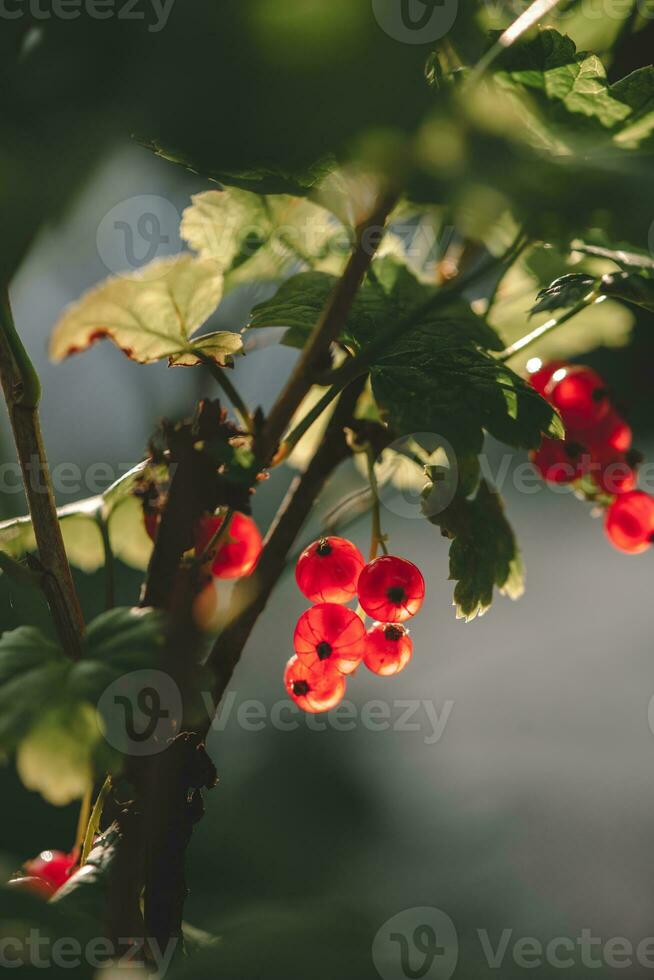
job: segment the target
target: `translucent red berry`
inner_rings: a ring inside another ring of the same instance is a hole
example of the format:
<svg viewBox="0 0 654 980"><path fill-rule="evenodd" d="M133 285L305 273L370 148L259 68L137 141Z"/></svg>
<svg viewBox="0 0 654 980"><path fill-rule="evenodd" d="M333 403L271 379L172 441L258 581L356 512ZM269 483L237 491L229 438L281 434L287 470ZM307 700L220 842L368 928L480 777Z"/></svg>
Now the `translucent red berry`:
<svg viewBox="0 0 654 980"><path fill-rule="evenodd" d="M44 879L34 876L26 876L12 879L6 883L11 888L30 893L47 901L55 892L54 886Z"/></svg>
<svg viewBox="0 0 654 980"><path fill-rule="evenodd" d="M567 367L566 361L555 361L544 364L539 358L534 358L527 363L527 379L534 389L543 396L552 377L555 372Z"/></svg>
<svg viewBox="0 0 654 980"><path fill-rule="evenodd" d="M640 490L619 495L608 509L605 522L605 529L610 541L617 549L630 554L637 554L645 551L651 546L654 533L654 499Z"/></svg>
<svg viewBox="0 0 654 980"><path fill-rule="evenodd" d="M572 430L585 429L601 421L609 413L610 405L606 384L598 374L589 368L572 366L555 371L545 390L545 395L559 412L567 428Z"/></svg>
<svg viewBox="0 0 654 980"><path fill-rule="evenodd" d="M364 650L365 628L361 618L352 610L345 606L329 603L321 603L312 607L302 614L297 623L293 641L296 654L303 664L311 669L325 665L331 666L346 674L352 673L362 661Z"/></svg>
<svg viewBox="0 0 654 980"><path fill-rule="evenodd" d="M29 876L35 876L46 881L56 889L62 886L68 879L76 863L75 855L55 850L45 850L35 858L26 862L24 866Z"/></svg>
<svg viewBox="0 0 654 980"><path fill-rule="evenodd" d="M625 453L631 448L633 435L630 427L627 423L616 411L611 408L605 418L584 433L584 440L591 450L605 451L612 450L618 453Z"/></svg>
<svg viewBox="0 0 654 980"><path fill-rule="evenodd" d="M636 488L637 480L637 474L626 458L625 454L610 451L599 454L593 461L592 472L593 478L601 490L610 495L624 494L632 491Z"/></svg>
<svg viewBox="0 0 654 980"><path fill-rule="evenodd" d="M329 665L321 665L317 668L310 669L295 656L288 661L284 675L284 683L288 694L301 709L309 713L317 713L330 710L338 705L343 698L346 690L346 679L341 673Z"/></svg>
<svg viewBox="0 0 654 980"><path fill-rule="evenodd" d="M262 537L256 524L251 517L238 512L233 515L228 531L226 539L219 547L212 565L212 574L216 577L225 579L240 578L251 574L257 565L262 549ZM206 516L197 523L195 531L195 547L198 554L203 552L223 523L223 516Z"/></svg>
<svg viewBox="0 0 654 980"><path fill-rule="evenodd" d="M355 597L359 575L366 563L358 547L346 539L332 536L323 538L312 543L299 557L296 568L296 579L299 589L311 602L348 602Z"/></svg>
<svg viewBox="0 0 654 980"><path fill-rule="evenodd" d="M405 621L417 613L421 606L425 595L425 582L418 568L408 560L394 556L382 556L369 563L363 570L359 578L358 591L360 604L366 613L377 620L388 623Z"/></svg>
<svg viewBox="0 0 654 980"><path fill-rule="evenodd" d="M374 673L381 676L392 676L403 670L411 659L413 651L413 643L406 628L398 623L376 623L367 631L364 656L365 665Z"/></svg>
<svg viewBox="0 0 654 980"><path fill-rule="evenodd" d="M531 462L544 480L551 483L560 484L572 483L583 475L588 458L585 447L577 443L567 440L559 440L544 438L539 449L530 453Z"/></svg>

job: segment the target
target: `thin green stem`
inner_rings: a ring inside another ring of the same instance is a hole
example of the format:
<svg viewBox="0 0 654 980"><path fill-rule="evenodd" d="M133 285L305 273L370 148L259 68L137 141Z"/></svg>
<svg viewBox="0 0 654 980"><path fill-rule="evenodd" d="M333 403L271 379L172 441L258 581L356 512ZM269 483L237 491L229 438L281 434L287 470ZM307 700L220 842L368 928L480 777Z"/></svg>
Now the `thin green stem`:
<svg viewBox="0 0 654 980"><path fill-rule="evenodd" d="M498 361L505 362L518 353L523 351L540 339L566 323L585 309L608 298L599 294L596 287L585 297L559 317L552 318L523 337L505 349L498 357Z"/></svg>
<svg viewBox="0 0 654 980"><path fill-rule="evenodd" d="M489 296L485 313L485 317L488 318L495 304L501 286L508 273L529 245L531 240L526 236L523 236L521 240L515 240L513 252L507 257L505 265L498 276Z"/></svg>
<svg viewBox="0 0 654 980"><path fill-rule="evenodd" d="M226 512L222 522L205 547L202 552L197 558L197 564L201 565L207 562L212 558L227 535L234 515L234 509L230 507Z"/></svg>
<svg viewBox="0 0 654 980"><path fill-rule="evenodd" d="M98 831L106 799L112 785L111 777L107 776L93 807L90 818L87 825L80 858L80 865L84 865L92 849L95 835Z"/></svg>
<svg viewBox="0 0 654 980"><path fill-rule="evenodd" d="M209 357L199 353L200 358L214 379L229 399L238 414L241 421L246 430L251 433L253 425L251 413L237 389L228 377L226 371L221 368Z"/></svg>
<svg viewBox="0 0 654 980"><path fill-rule="evenodd" d="M388 550L386 544L386 537L383 532L381 522L381 503L378 484L375 472L375 454L373 449L369 448L366 453L368 478L373 501L372 508L372 519L371 542L369 561L373 561L377 556L380 547L384 555L388 555Z"/></svg>
<svg viewBox="0 0 654 980"><path fill-rule="evenodd" d="M326 409L338 396L342 390L342 385L332 385L291 431L283 441L284 456L287 456L309 429L318 419Z"/></svg>
<svg viewBox="0 0 654 980"><path fill-rule="evenodd" d="M102 538L104 553L105 593L105 606L107 610L113 609L115 605L115 568L114 557L109 534L108 522L102 513L98 513L97 518L98 525Z"/></svg>

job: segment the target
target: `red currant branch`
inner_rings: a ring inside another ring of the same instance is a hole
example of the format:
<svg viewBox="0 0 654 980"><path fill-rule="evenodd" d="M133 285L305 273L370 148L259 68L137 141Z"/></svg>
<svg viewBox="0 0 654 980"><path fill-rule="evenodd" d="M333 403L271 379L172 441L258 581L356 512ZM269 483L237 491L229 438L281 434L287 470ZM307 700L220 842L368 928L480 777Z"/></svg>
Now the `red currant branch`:
<svg viewBox="0 0 654 980"><path fill-rule="evenodd" d="M596 285L590 292L571 308L559 317L552 318L523 337L505 349L498 357L500 361L505 362L518 353L524 350L547 334L568 322L579 313L589 307L606 299L600 292Z"/></svg>
<svg viewBox="0 0 654 980"><path fill-rule="evenodd" d="M382 194L371 215L357 229L355 243L347 264L286 384L272 407L256 446L258 458L265 464L270 462L285 431L297 409L314 382L317 369L342 328L359 287L371 263L381 238L380 232L397 200L397 195L395 191ZM344 388L345 380L339 387Z"/></svg>
<svg viewBox="0 0 654 980"><path fill-rule="evenodd" d="M418 327L425 317L446 306L455 298L463 294L466 289L486 277L492 269L504 266L507 261L513 261L512 257L523 236L522 230L501 256L497 257L488 254L473 267L449 281L433 295L410 311L405 318L393 322L379 332L363 353L334 370L315 379L317 383L343 386L353 380L367 373L371 364L390 347L399 336L405 337L414 328Z"/></svg>
<svg viewBox="0 0 654 980"><path fill-rule="evenodd" d="M38 407L40 396L40 384L33 366L16 332L6 286L0 298L0 377L22 472L24 485L43 573L41 582L62 647L73 660L80 656L81 635L84 629L83 615L73 580L57 515L52 482L41 431Z"/></svg>
<svg viewBox="0 0 654 980"><path fill-rule="evenodd" d="M210 653L207 664L214 670L214 703L217 708L228 685L248 639L257 620L263 611L285 567L287 556L330 475L350 454L344 431L350 422L364 383L361 378L342 393L320 446L304 473L294 481L269 530L257 568L252 576L240 580L234 590L231 607L234 612Z"/></svg>

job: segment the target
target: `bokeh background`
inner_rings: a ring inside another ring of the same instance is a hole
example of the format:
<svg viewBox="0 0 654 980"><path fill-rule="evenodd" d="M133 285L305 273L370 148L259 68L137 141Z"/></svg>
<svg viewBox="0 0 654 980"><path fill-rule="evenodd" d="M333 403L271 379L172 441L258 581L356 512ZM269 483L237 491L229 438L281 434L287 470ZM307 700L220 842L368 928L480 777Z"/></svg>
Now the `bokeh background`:
<svg viewBox="0 0 654 980"><path fill-rule="evenodd" d="M189 852L189 922L226 938L219 962L211 949L189 966L189 976L335 978L374 978L373 939L387 920L403 911L435 906L451 918L459 938L456 977L521 977L526 970L512 960L512 944L523 937L577 939L585 928L603 940L625 936L635 944L654 934L654 743L647 712L654 693L651 614L652 556L625 558L608 547L600 523L572 496L541 488L534 495L519 492L511 474L525 459L517 454L501 486L528 567L528 593L516 604L499 597L486 617L470 624L455 621L444 540L421 520L398 516L391 499L382 516L394 550L419 563L428 582L428 600L412 628L416 651L413 663L398 679L384 682L365 673L349 686L356 725L300 719L293 732L271 724L270 712L283 696L281 674L290 652L293 624L305 605L288 573L259 623L236 674L221 722L208 745L221 777ZM113 138L92 177L32 246L11 289L15 318L43 380L42 422L51 465L108 463L117 473L141 459L149 435L160 416L182 417L198 396L215 393L204 372L135 366L108 343L56 367L47 361L46 338L62 307L107 275L124 267L125 237L106 229L106 215L117 213L134 229L138 255L137 223L146 197L169 241L158 254L179 250L176 221L192 195L208 184L122 138ZM7 873L43 848L70 848L77 815L74 807L56 810L22 788L10 762L0 768L0 844ZM636 322L634 343L625 351L596 350L587 360L606 370L635 426L637 446L654 453L651 423L651 322ZM267 406L296 354L272 346L254 350L236 368L235 378L246 399ZM0 628L8 630L27 620L49 626L41 600L1 577ZM530 970L531 976L642 976L643 968L586 967L577 952L567 971L545 966ZM418 705L406 730L379 730L361 721L371 702L382 701L396 723L407 701ZM265 528L292 474L278 473L255 502L255 517ZM102 573L76 576L88 618L103 609ZM240 330L254 297L241 293L222 306L216 324ZM493 970L484 957L478 929L497 947L504 929L512 931L503 965ZM119 602L136 602L141 575L119 565ZM2 517L24 512L21 494L2 494ZM263 706L264 723L244 721L240 707L251 699ZM393 960L396 945L387 943L387 980L409 976ZM0 441L3 461L15 460L3 412ZM365 517L348 530L364 550L369 532ZM494 473L501 460L499 447L488 446L488 464ZM58 496L60 505L89 494L81 488ZM407 936L422 921L408 913ZM434 733L434 716L445 726Z"/></svg>

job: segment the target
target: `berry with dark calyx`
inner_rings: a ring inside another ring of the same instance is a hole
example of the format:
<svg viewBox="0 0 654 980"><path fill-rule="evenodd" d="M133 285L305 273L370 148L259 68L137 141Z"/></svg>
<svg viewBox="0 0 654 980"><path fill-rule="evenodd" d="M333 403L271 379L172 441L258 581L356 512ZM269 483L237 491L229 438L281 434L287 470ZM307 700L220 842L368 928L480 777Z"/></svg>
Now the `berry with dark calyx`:
<svg viewBox="0 0 654 980"><path fill-rule="evenodd" d="M609 413L610 405L608 389L602 378L590 368L570 366L554 372L545 390L545 395L551 403L559 412L567 429L573 430L586 429L600 422Z"/></svg>
<svg viewBox="0 0 654 980"><path fill-rule="evenodd" d="M249 575L254 571L262 550L262 537L254 519L237 511L233 516L226 534L225 540L220 543L213 560L211 570L214 577L225 579L241 578ZM195 548L198 555L203 553L222 525L224 518L218 514L201 518L197 523L195 529Z"/></svg>
<svg viewBox="0 0 654 980"><path fill-rule="evenodd" d="M319 713L334 709L342 700L346 690L346 679L341 673L328 664L323 664L316 668L310 669L294 655L287 663L284 675L284 682L287 693L302 710L308 713Z"/></svg>
<svg viewBox="0 0 654 980"><path fill-rule="evenodd" d="M359 601L365 612L376 620L387 623L401 622L410 618L419 611L425 596L425 583L422 574L414 564L403 558L385 555L370 562L363 570L359 578L358 589Z"/></svg>
<svg viewBox="0 0 654 980"><path fill-rule="evenodd" d="M300 554L296 567L296 581L301 592L312 602L350 602L356 595L356 590L359 574L365 565L365 561L359 549L351 542L344 538L331 536L322 538L314 542Z"/></svg>
<svg viewBox="0 0 654 980"><path fill-rule="evenodd" d="M296 653L301 662L310 670L329 665L344 674L350 674L357 668L363 659L365 638L365 627L360 617L352 610L347 607L333 603L320 603L310 608L300 616L294 634L293 642Z"/></svg>
<svg viewBox="0 0 654 980"><path fill-rule="evenodd" d="M654 498L643 492L635 490L618 496L608 509L606 514L605 525L606 534L611 542L617 549L629 554L639 554L651 548L654 534Z"/></svg>
<svg viewBox="0 0 654 980"><path fill-rule="evenodd" d="M543 438L539 449L530 453L530 460L543 479L553 484L568 484L574 482L584 474L588 456L584 446L572 441Z"/></svg>
<svg viewBox="0 0 654 980"><path fill-rule="evenodd" d="M566 361L554 361L543 364L540 358L532 358L527 364L527 379L533 388L543 397L548 385L552 377L555 372L567 367Z"/></svg>
<svg viewBox="0 0 654 980"><path fill-rule="evenodd" d="M394 623L381 623L377 622L367 631L364 658L364 664L375 674L386 677L394 675L402 671L407 665L411 659L413 651L413 644L407 629L402 624Z"/></svg>
<svg viewBox="0 0 654 980"><path fill-rule="evenodd" d="M76 857L74 853L67 854L61 851L53 850L45 850L35 858L25 862L24 867L28 875L37 877L46 881L52 885L54 889L58 889L67 881L76 865Z"/></svg>
<svg viewBox="0 0 654 980"><path fill-rule="evenodd" d="M36 876L25 876L12 879L7 882L8 887L27 892L47 901L53 896L56 890L54 886L47 880Z"/></svg>

